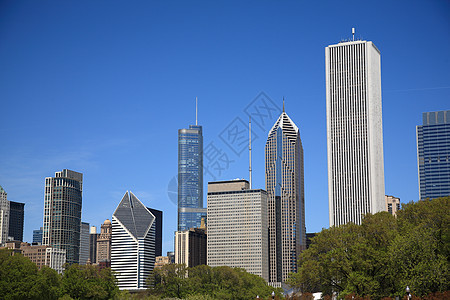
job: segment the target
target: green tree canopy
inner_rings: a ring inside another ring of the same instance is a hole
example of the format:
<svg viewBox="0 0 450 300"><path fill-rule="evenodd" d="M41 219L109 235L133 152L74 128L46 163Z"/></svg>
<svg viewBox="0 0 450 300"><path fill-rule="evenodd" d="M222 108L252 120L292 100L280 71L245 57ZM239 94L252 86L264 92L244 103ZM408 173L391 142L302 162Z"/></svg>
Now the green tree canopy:
<svg viewBox="0 0 450 300"><path fill-rule="evenodd" d="M403 205L396 218L385 212L365 216L361 225L348 224L323 230L313 238L311 246L299 256L299 272L290 276L289 283L304 292L314 292L321 291L326 295L331 295L334 291L341 297L352 294L377 298L388 296L404 295L406 285L410 286L412 292L416 295L421 295L448 290L450 281L449 272L449 225L450 198L446 197L427 201L420 201Z"/></svg>

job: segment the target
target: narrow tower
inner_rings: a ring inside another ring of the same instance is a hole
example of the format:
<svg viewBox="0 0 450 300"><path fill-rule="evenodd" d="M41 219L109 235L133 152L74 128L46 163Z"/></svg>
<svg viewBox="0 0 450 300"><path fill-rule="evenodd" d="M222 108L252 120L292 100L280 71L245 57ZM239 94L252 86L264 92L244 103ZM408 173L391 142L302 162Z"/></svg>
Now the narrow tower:
<svg viewBox="0 0 450 300"><path fill-rule="evenodd" d="M196 125L190 125L189 128L179 130L178 133L178 231L187 230L194 227L199 227L201 222L201 218L206 216L206 210L203 206L203 145L202 126L198 126L197 113L197 97L196 99Z"/></svg>
<svg viewBox="0 0 450 300"><path fill-rule="evenodd" d="M385 210L383 147L381 93L380 52L372 42L357 40L344 42L326 47L326 93L327 127L328 179L329 203L329 214L330 226L337 226L350 222L360 225L362 216L367 213L374 213Z"/></svg>
<svg viewBox="0 0 450 300"><path fill-rule="evenodd" d="M285 112L283 100L283 111L269 133L265 148L266 162L266 188L268 195L269 239L269 261L270 271L269 276L271 284L278 286L288 278L288 274L297 271L297 259L301 251L306 249L306 230L305 226L303 150L299 129Z"/></svg>

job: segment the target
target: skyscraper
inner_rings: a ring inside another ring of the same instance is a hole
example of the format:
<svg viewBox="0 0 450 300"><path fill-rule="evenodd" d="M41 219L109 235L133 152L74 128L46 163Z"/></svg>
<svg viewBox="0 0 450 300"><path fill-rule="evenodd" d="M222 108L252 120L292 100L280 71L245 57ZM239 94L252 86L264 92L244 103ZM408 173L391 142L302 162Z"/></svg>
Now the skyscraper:
<svg viewBox="0 0 450 300"><path fill-rule="evenodd" d="M147 208L155 217L156 218L155 223L155 257L158 256L162 256L162 234L163 216L163 212L159 210L154 209L147 207Z"/></svg>
<svg viewBox="0 0 450 300"><path fill-rule="evenodd" d="M269 280L272 284L278 286L288 278L288 274L297 271L297 259L301 251L306 249L306 238L305 215L304 180L303 149L299 129L285 112L283 102L283 111L269 133L265 148L266 164L265 170L266 190L268 194L269 240L269 261L270 269Z"/></svg>
<svg viewBox="0 0 450 300"><path fill-rule="evenodd" d="M111 268L117 273L117 277L119 289L133 290L146 289L146 279L147 279L154 267L155 259L156 222L155 217L132 192L126 192L114 213L112 217L112 232L111 255Z"/></svg>
<svg viewBox="0 0 450 300"><path fill-rule="evenodd" d="M0 186L0 246L4 246L8 239L9 223L10 204L8 200L7 199L7 194L5 190Z"/></svg>
<svg viewBox="0 0 450 300"><path fill-rule="evenodd" d="M184 264L188 267L194 267L200 265L207 265L207 240L206 227L202 218L202 225L198 228L192 228L188 230L175 232L175 244L174 259L174 263L180 264Z"/></svg>
<svg viewBox="0 0 450 300"><path fill-rule="evenodd" d="M417 127L417 144L418 166L420 199L431 199L450 195L450 110L445 111L440 111L423 113L423 125Z"/></svg>
<svg viewBox="0 0 450 300"><path fill-rule="evenodd" d="M178 231L187 230L194 227L199 227L201 222L201 218L206 216L206 210L203 206L203 145L202 126L198 126L196 118L196 125L190 125L188 129L180 129L178 132Z"/></svg>
<svg viewBox="0 0 450 300"><path fill-rule="evenodd" d="M100 234L97 233L97 229L95 226L91 226L90 229L89 254L89 259L91 264L96 264L97 262L97 240Z"/></svg>
<svg viewBox="0 0 450 300"><path fill-rule="evenodd" d="M326 47L325 55L326 59L326 94L327 128L328 180L330 226L337 226L350 222L360 225L362 216L367 213L374 213L385 210L383 147L382 124L380 52L372 42L358 40L342 42Z"/></svg>
<svg viewBox="0 0 450 300"><path fill-rule="evenodd" d="M243 268L248 272L259 276L268 282L269 278L268 230L267 220L267 195L266 191L259 189L249 189L249 182L246 180L233 180L229 181L208 182L208 225L207 248L207 264L213 267L226 265L226 266Z"/></svg>
<svg viewBox="0 0 450 300"><path fill-rule="evenodd" d="M46 177L45 182L44 217L43 228L43 245L48 245L58 249L62 249L66 250L66 258L68 264L79 263L80 245L81 218L82 200L82 188L83 174L66 169L59 172L55 172L55 177Z"/></svg>
<svg viewBox="0 0 450 300"><path fill-rule="evenodd" d="M90 224L85 222L81 222L80 241L80 245L79 264L81 265L85 265L90 258L89 247L90 249Z"/></svg>
<svg viewBox="0 0 450 300"><path fill-rule="evenodd" d="M10 208L9 231L9 238L16 241L23 241L23 237L24 217L24 208L25 204L23 203L16 202L12 201L8 201L10 202Z"/></svg>

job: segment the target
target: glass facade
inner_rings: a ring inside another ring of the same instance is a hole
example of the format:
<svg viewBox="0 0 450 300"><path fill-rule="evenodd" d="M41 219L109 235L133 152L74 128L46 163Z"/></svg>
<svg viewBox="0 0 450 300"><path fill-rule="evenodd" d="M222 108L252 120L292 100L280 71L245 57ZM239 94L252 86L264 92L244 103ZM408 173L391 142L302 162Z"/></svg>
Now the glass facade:
<svg viewBox="0 0 450 300"><path fill-rule="evenodd" d="M187 229L200 227L202 217L206 217L206 209L203 208L203 145L202 126L194 125L190 125L188 129L180 129L178 132L178 231L189 230Z"/></svg>
<svg viewBox="0 0 450 300"><path fill-rule="evenodd" d="M81 218L82 202L82 182L83 174L65 169L61 172L56 172L54 177L47 177L45 180L44 219L43 228L43 239L42 244L51 246L58 249L62 249L66 250L66 258L68 264L79 263L80 247Z"/></svg>
<svg viewBox="0 0 450 300"><path fill-rule="evenodd" d="M12 201L10 201L10 208L9 231L9 237L17 241L23 241L23 237L24 217L24 208L25 204L23 203L16 202Z"/></svg>
<svg viewBox="0 0 450 300"><path fill-rule="evenodd" d="M431 199L450 195L450 110L445 111L431 112L423 113L423 125L417 127L417 139L419 186L420 199L423 200L428 198Z"/></svg>
<svg viewBox="0 0 450 300"><path fill-rule="evenodd" d="M306 248L306 231L305 222L303 149L299 130L283 109L283 112L269 133L265 148L266 162L266 188L268 195L269 256L269 282L274 283L285 282L289 274L297 271L297 259L300 252Z"/></svg>

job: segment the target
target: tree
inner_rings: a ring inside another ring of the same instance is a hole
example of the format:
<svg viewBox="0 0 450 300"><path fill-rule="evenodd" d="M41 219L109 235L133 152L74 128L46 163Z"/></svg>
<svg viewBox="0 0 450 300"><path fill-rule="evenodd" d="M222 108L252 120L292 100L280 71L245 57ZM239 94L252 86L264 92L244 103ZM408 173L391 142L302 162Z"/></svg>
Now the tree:
<svg viewBox="0 0 450 300"><path fill-rule="evenodd" d="M300 255L298 273L290 275L289 283L304 292L311 292L322 291L326 296L336 293L342 298L348 295L369 296L375 298L404 295L405 286L409 285L414 294L420 296L430 293L447 291L449 289L450 275L449 267L450 229L450 197L446 197L429 201L421 201L404 205L396 219L386 212L365 215L361 225L348 224L323 230L313 238L311 246Z"/></svg>
<svg viewBox="0 0 450 300"><path fill-rule="evenodd" d="M112 299L118 293L118 289L115 277L110 268L105 268L101 269L96 266L92 266L88 265L84 266L74 264L66 267L61 282L61 294L70 296L74 299Z"/></svg>

